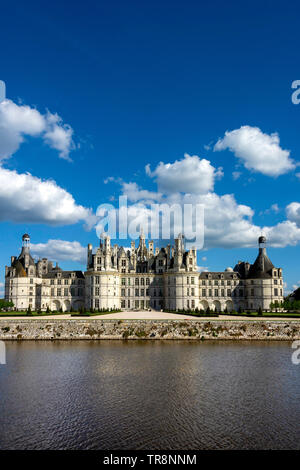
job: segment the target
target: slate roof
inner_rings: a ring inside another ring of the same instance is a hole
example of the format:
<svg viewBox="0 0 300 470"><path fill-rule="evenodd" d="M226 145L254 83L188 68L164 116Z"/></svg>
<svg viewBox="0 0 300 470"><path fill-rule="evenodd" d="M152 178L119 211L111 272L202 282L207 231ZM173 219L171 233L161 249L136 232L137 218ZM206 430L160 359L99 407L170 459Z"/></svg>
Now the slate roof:
<svg viewBox="0 0 300 470"><path fill-rule="evenodd" d="M82 271L64 271L60 270L61 275L60 278L63 279L69 279L73 276L70 275L73 273L75 273L75 278L80 279L84 279L85 277ZM53 270L44 275L43 273L42 278L44 279L58 278L57 277L57 270Z"/></svg>
<svg viewBox="0 0 300 470"><path fill-rule="evenodd" d="M272 276L272 270L274 266L268 257L265 249L260 249L257 257L253 265L251 265L248 276L248 278L271 278Z"/></svg>

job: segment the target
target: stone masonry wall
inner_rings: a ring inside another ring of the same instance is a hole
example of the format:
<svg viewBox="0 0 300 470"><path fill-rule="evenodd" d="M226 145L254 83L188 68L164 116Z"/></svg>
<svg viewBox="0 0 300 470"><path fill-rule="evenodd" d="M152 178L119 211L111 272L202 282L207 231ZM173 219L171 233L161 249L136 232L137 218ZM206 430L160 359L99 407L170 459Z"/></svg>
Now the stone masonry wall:
<svg viewBox="0 0 300 470"><path fill-rule="evenodd" d="M127 339L171 339L210 340L214 339L229 340L293 340L300 339L300 321L270 320L250 320L244 321L238 320L155 320L105 320L77 319L63 320L29 319L16 320L10 319L0 319L0 340L68 340Z"/></svg>

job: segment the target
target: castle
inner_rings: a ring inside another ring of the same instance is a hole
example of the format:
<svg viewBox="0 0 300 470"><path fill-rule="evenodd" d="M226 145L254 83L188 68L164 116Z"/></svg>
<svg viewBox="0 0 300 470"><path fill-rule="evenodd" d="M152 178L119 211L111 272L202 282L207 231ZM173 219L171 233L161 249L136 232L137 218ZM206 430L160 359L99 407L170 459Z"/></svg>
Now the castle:
<svg viewBox="0 0 300 470"><path fill-rule="evenodd" d="M25 233L22 238L22 249L19 257L11 256L11 267L5 267L5 299L13 302L15 310L26 310L29 306L33 310L71 311L69 309L77 310L83 307L87 309L106 309L119 308L123 310L165 309L172 310L182 309L191 310L197 309L223 311L237 310L241 308L246 310L269 309L271 302L283 301L283 281L281 268L275 268L266 253L266 237L259 237L259 253L254 263L240 262L233 268L228 268L221 272L198 272L196 249L184 250L184 239L180 234L175 241L175 247L168 245L163 248L154 247L154 242L150 240L147 247L144 234L140 234L138 248L132 240L130 249L111 245L109 235L100 241L99 247L93 253L93 247L89 243L87 251L87 269L84 273L80 271L65 271L44 257L35 262L30 252L30 237Z"/></svg>

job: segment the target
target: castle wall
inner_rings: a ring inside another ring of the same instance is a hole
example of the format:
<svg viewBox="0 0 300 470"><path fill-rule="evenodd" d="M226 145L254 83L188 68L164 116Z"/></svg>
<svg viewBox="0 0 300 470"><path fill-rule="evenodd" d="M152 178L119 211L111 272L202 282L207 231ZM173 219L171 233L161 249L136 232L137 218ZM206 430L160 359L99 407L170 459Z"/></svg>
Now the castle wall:
<svg viewBox="0 0 300 470"><path fill-rule="evenodd" d="M72 319L68 320L50 319L27 319L17 320L12 319L6 320L2 319L0 323L0 340L103 340L108 339L135 340L139 339L156 340L160 339L171 340L241 340L284 340L289 341L300 340L300 321L287 320L240 320L236 321L230 320L186 320L182 319L174 320L128 320Z"/></svg>

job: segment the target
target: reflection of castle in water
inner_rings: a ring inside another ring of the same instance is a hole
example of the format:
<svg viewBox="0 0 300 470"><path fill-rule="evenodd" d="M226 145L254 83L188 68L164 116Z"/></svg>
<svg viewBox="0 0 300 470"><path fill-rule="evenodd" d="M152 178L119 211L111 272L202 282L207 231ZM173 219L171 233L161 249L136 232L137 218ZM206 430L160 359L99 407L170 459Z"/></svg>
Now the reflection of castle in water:
<svg viewBox="0 0 300 470"><path fill-rule="evenodd" d="M46 258L41 259L35 262L30 253L30 237L26 233L22 238L22 250L19 257L11 256L11 266L5 268L5 298L12 301L17 310L23 310L28 308L46 310L47 308L66 311L83 307L97 309L121 308L126 310L139 309L204 309L220 310L257 309L269 309L270 303L283 300L283 281L281 268L275 268L267 255L265 245L266 241L265 237L259 237L259 253L254 263L238 262L234 269L228 268L223 272L197 272L197 253L195 249L185 251L182 235L175 239L175 247L154 248L154 242L149 240L147 248L144 235L140 235L138 248L132 240L130 250L117 245L111 246L110 237L106 236L94 254L92 245L88 244L87 263L87 271L64 271Z"/></svg>

